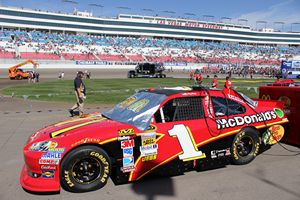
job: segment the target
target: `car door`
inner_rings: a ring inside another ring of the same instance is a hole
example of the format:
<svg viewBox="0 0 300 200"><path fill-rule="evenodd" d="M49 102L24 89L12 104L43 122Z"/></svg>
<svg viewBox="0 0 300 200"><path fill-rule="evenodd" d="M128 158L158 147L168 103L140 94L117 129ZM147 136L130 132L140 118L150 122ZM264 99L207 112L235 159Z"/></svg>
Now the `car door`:
<svg viewBox="0 0 300 200"><path fill-rule="evenodd" d="M136 171L132 173L130 178L134 180L139 179L146 175L156 168L177 158L183 161L188 161L207 157L198 147L207 136L207 127L205 121L202 103L202 97L196 96L191 97L185 97L171 98L166 101L154 115L154 120L151 125L152 129L147 132L155 133L156 137L155 144L148 144L143 147L143 137L142 135L141 155L136 164Z"/></svg>

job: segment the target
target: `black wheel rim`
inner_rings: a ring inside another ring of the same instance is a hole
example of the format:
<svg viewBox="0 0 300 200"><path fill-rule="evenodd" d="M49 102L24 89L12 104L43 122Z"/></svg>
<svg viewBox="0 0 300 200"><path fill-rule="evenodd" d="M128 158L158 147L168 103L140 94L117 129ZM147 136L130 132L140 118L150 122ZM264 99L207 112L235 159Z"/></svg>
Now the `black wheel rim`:
<svg viewBox="0 0 300 200"><path fill-rule="evenodd" d="M239 156L244 157L248 155L249 155L253 148L254 144L254 143L251 137L247 136L245 136L241 138L237 144L237 151L239 155Z"/></svg>
<svg viewBox="0 0 300 200"><path fill-rule="evenodd" d="M72 174L72 175L76 182L83 184L88 184L94 181L99 177L101 173L101 169L99 161L97 159L88 157L89 158L85 158L78 161L73 165Z"/></svg>

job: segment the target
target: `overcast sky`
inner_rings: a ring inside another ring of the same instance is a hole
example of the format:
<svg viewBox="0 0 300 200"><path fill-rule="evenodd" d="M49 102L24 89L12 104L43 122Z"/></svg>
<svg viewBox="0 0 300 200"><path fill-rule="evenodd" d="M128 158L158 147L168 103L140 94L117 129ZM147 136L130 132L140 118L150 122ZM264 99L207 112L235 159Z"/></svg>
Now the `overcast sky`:
<svg viewBox="0 0 300 200"><path fill-rule="evenodd" d="M0 0L0 4L6 6L11 6L28 8L46 10L58 12L59 11L70 13L72 13L75 8L81 11L92 11L94 16L115 16L119 13L125 13L151 15L156 15L174 17L186 17L199 19L203 19L203 15L209 15L214 16L214 21L219 21L223 18L223 21L230 21L230 19L224 19L223 17L227 17L231 18L232 22L237 22L238 19L247 19L249 25L256 26L256 21L267 21L267 27L274 28L274 22L279 22L284 22L284 31L291 31L291 23L300 23L300 0L149 0L145 1L141 0L60 0ZM300 24L293 24L292 26L293 30L300 31ZM282 25L275 23L275 29L281 29ZM257 24L258 28L262 28L266 25L262 23Z"/></svg>

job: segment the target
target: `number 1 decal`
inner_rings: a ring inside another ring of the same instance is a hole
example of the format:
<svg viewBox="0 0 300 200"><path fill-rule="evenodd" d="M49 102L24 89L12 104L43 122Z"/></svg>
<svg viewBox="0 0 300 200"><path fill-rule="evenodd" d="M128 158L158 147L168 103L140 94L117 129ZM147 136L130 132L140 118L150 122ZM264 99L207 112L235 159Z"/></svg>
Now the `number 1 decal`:
<svg viewBox="0 0 300 200"><path fill-rule="evenodd" d="M178 125L174 125L174 127L170 130L168 132L170 136L175 136L177 137L183 151L183 153L179 155L179 159L184 160L182 161L187 161L206 157L205 154L198 150L193 137L190 131L187 127L182 124Z"/></svg>

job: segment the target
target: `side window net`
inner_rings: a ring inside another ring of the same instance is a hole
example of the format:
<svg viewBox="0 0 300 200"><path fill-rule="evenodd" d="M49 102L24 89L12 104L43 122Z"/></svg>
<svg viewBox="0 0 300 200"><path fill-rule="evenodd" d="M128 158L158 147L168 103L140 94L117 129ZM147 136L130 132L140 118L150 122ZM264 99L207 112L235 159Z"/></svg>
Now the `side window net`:
<svg viewBox="0 0 300 200"><path fill-rule="evenodd" d="M199 97L190 97L186 98L181 98L173 99L167 102L163 107L163 111L165 122L179 121L192 120L203 118L204 115L202 105L202 99ZM155 115L156 122L158 123L162 122L161 116L159 112L159 110Z"/></svg>

